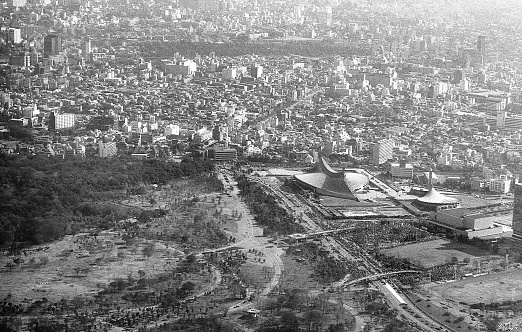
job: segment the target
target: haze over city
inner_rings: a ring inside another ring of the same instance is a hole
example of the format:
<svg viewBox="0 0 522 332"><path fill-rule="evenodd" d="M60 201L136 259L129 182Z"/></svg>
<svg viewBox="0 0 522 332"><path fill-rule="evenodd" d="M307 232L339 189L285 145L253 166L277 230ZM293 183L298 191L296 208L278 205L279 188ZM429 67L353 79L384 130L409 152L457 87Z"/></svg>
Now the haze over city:
<svg viewBox="0 0 522 332"><path fill-rule="evenodd" d="M385 0L146 0L0 0L0 331L187 332L316 332L517 331L522 325L522 41L522 2L515 0Z"/></svg>

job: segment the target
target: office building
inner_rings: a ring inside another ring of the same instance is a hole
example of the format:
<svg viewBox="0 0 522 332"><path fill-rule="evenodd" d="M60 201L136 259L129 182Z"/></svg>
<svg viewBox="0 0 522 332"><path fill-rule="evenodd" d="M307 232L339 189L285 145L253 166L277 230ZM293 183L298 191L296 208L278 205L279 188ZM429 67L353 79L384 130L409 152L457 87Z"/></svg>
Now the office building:
<svg viewBox="0 0 522 332"><path fill-rule="evenodd" d="M51 34L44 37L44 55L47 57L53 55L59 55L63 50L63 44L62 46L63 41L61 36L56 34Z"/></svg>
<svg viewBox="0 0 522 332"><path fill-rule="evenodd" d="M52 112L50 113L49 122L49 130L55 130L74 127L75 123L75 114L66 113L62 114L57 114L56 112Z"/></svg>
<svg viewBox="0 0 522 332"><path fill-rule="evenodd" d="M393 140L389 139L382 139L373 145L373 161L374 165L380 165L393 158L393 148L394 144Z"/></svg>
<svg viewBox="0 0 522 332"><path fill-rule="evenodd" d="M197 65L194 61L188 60L184 61L179 61L175 63L168 63L164 64L165 72L167 75L169 74L176 75L174 76L180 75L184 77L188 76L192 76L196 71L197 69Z"/></svg>
<svg viewBox="0 0 522 332"><path fill-rule="evenodd" d="M228 68L223 70L222 73L222 78L226 80L231 80L236 79L237 75L237 68L233 67L234 68Z"/></svg>
<svg viewBox="0 0 522 332"><path fill-rule="evenodd" d="M205 150L205 154L206 158L214 160L216 162L222 162L233 161L237 159L237 150L233 148L229 148L222 146L216 146Z"/></svg>
<svg viewBox="0 0 522 332"><path fill-rule="evenodd" d="M507 179L506 175L501 175L499 179L492 179L490 182L489 187L489 191L491 192L504 194L509 192L510 190L511 184L511 180Z"/></svg>
<svg viewBox="0 0 522 332"><path fill-rule="evenodd" d="M393 178L406 178L411 179L413 176L413 166L414 165L403 162L399 163L391 163L390 166L390 172Z"/></svg>

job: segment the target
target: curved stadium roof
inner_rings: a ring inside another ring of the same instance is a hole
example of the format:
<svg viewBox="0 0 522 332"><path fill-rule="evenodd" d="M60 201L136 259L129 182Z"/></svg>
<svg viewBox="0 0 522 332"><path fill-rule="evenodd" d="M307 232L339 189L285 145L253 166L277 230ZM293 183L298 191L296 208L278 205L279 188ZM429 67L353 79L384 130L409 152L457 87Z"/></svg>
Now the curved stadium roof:
<svg viewBox="0 0 522 332"><path fill-rule="evenodd" d="M302 174L293 176L297 182L316 191L320 194L328 196L358 200L353 194L353 191L360 189L369 183L369 179L365 175L353 172L342 172L336 171L329 165L323 157L321 157L313 173Z"/></svg>
<svg viewBox="0 0 522 332"><path fill-rule="evenodd" d="M432 187L425 196L422 197L417 199L417 202L424 204L433 205L439 205L454 204L458 202L458 199L452 198L453 197L448 197L440 193Z"/></svg>

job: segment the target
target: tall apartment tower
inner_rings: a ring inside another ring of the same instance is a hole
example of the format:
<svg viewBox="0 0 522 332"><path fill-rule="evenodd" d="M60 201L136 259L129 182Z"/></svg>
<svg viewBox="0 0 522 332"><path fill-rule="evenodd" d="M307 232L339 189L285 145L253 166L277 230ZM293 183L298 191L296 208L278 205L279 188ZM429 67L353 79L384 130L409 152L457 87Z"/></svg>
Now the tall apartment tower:
<svg viewBox="0 0 522 332"><path fill-rule="evenodd" d="M477 41L477 50L479 54L484 55L486 50L486 36L482 35L479 35Z"/></svg>
<svg viewBox="0 0 522 332"><path fill-rule="evenodd" d="M518 235L522 235L522 184L520 183L516 183L513 188L514 194L513 215L513 219L512 224L513 232Z"/></svg>
<svg viewBox="0 0 522 332"><path fill-rule="evenodd" d="M92 54L92 41L89 37L84 43L82 52L83 54L84 59L88 60L90 57L91 52Z"/></svg>
<svg viewBox="0 0 522 332"><path fill-rule="evenodd" d="M387 160L392 159L393 155L393 148L394 144L393 140L389 139L382 139L373 145L373 161L374 165L380 165L386 162Z"/></svg>
<svg viewBox="0 0 522 332"><path fill-rule="evenodd" d="M59 114L55 112L51 112L49 118L49 130L55 130L74 127L76 118L75 119L75 114L68 113L60 114Z"/></svg>
<svg viewBox="0 0 522 332"><path fill-rule="evenodd" d="M63 41L61 36L56 34L49 34L44 37L44 56L57 55L61 52L63 51L62 41L63 43Z"/></svg>

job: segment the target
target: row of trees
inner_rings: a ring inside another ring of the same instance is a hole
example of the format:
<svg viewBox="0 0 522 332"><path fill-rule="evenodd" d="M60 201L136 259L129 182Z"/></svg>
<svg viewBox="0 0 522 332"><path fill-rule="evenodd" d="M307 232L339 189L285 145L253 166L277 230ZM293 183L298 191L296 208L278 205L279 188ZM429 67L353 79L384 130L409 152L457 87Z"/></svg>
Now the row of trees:
<svg viewBox="0 0 522 332"><path fill-rule="evenodd" d="M185 177L197 178L202 176L209 177L213 176L213 165L207 161L187 159L179 163L170 163L159 160L138 160L125 157L109 159L89 158L82 160L64 160L39 156L29 157L0 154L0 229L0 246L14 243L37 244L61 238L67 232L74 232L79 226L106 228L113 225L112 221L125 218L136 211L125 209L107 202L125 197L135 188L150 184L163 185L174 179Z"/></svg>
<svg viewBox="0 0 522 332"><path fill-rule="evenodd" d="M213 52L225 56L235 56L256 54L263 55L281 55L296 54L305 56L318 57L326 56L329 57L333 54L347 54L356 49L351 50L349 45L341 43L337 44L330 41L316 40L312 41L258 42L213 43L194 43L186 41L174 42L157 42L155 41L145 42L140 45L145 54L150 54L153 49L156 57L161 58L172 55L175 52L179 52L184 55L195 56L198 54L205 55L209 55ZM358 44L357 51L358 54L372 53L369 49L364 50Z"/></svg>
<svg viewBox="0 0 522 332"><path fill-rule="evenodd" d="M302 226L296 224L293 216L287 213L287 211L279 205L275 198L267 193L255 183L249 181L244 175L240 175L237 180L240 191L245 200L254 214L256 222L263 226L265 234L270 235L299 233L303 231Z"/></svg>

